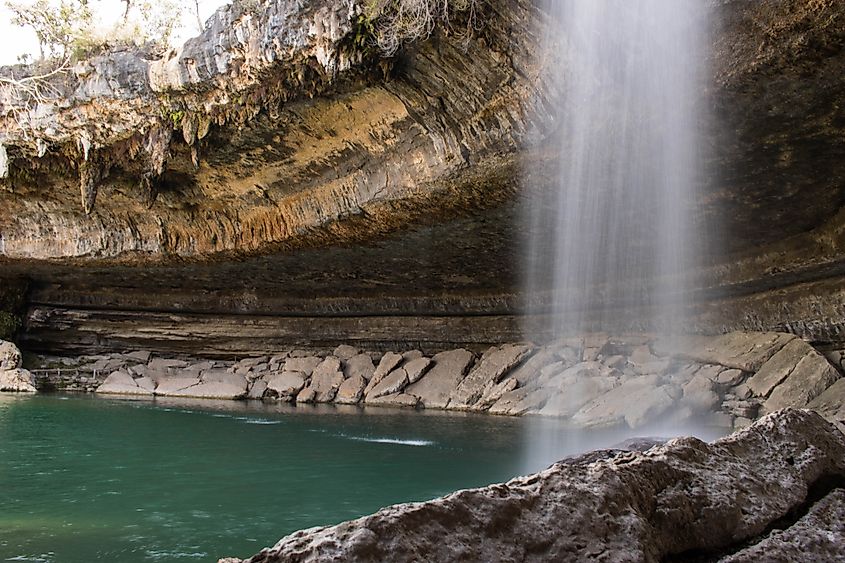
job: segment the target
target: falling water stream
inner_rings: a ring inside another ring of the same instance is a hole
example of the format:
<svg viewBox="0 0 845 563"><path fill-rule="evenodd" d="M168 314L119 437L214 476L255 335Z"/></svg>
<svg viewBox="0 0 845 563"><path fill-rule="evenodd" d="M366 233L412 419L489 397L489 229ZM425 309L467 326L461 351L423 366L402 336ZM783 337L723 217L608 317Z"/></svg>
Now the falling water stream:
<svg viewBox="0 0 845 563"><path fill-rule="evenodd" d="M544 39L544 67L561 98L541 119L553 130L545 145L553 148L552 188L540 191L531 208L532 238L530 242L529 291L550 293L545 306L552 311L544 331L556 335L602 330L615 331L635 329L675 331L682 327L687 281L683 273L690 271L697 261L695 247L702 234L695 229L690 207L700 175L700 76L703 69L706 25L702 3L695 0L549 0L547 8L552 24Z"/></svg>

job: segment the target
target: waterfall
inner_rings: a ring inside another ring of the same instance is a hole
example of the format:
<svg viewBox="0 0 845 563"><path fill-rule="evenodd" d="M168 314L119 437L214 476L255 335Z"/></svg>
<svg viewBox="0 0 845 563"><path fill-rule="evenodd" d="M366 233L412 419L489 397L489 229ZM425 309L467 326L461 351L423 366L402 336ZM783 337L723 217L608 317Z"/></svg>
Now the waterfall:
<svg viewBox="0 0 845 563"><path fill-rule="evenodd" d="M706 233L698 232L690 208L701 177L701 78L705 60L706 24L704 4L697 0L549 0L546 9L551 23L544 38L541 62L552 92L559 92L558 100L544 103L539 120L546 132L543 139L544 163L553 162L543 186L528 186L532 194L527 292L553 314L546 316L544 333L556 335L594 331L651 330L676 331L682 328L689 283L687 274L696 267L698 244Z"/></svg>

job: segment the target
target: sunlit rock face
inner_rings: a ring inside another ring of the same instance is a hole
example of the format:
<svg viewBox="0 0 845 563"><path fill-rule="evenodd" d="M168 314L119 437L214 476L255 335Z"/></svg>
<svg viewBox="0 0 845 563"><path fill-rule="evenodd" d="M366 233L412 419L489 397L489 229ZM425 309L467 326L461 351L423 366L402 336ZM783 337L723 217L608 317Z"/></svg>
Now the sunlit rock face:
<svg viewBox="0 0 845 563"><path fill-rule="evenodd" d="M6 114L0 117L0 141L8 157L9 175L0 194L0 250L3 272L33 279L27 346L48 349L62 339L106 347L105 335L154 326L179 344L207 331L255 330L250 350L260 351L265 335L321 336L335 343L363 333L378 341L429 344L432 349L518 340L523 326L519 266L525 232L518 194L531 197L518 179L527 172L541 188L552 172L543 107L563 96L540 71L535 58L548 14L527 0L497 0L485 3L478 30L470 40L438 30L430 40L410 45L390 61L352 44L361 7L354 3L321 2L297 12L293 3L277 2L265 16L287 14L286 24L223 10L204 34L162 61L148 61L130 52L97 59L74 70L72 107L42 108L36 133L25 140ZM706 180L696 219L724 232L693 300L690 330L779 329L823 340L843 339L845 248L840 209L845 201L844 119L840 95L845 67L841 30L828 22L841 20L845 6L794 0L713 2L710 77L701 94L718 114L708 125L708 168L721 172Z"/></svg>

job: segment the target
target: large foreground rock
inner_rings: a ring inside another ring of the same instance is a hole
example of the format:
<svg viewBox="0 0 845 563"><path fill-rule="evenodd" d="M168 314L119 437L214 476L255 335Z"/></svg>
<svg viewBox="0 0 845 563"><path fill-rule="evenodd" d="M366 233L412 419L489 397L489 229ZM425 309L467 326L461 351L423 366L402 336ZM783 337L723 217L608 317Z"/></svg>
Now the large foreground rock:
<svg viewBox="0 0 845 563"><path fill-rule="evenodd" d="M28 370L22 369L0 370L0 391L7 392L36 392L35 381L34 377Z"/></svg>
<svg viewBox="0 0 845 563"><path fill-rule="evenodd" d="M722 563L755 563L774 560L787 562L808 561L824 561L828 562L845 561L845 490L837 489L814 505L809 512L786 530L774 530L765 540L719 561Z"/></svg>
<svg viewBox="0 0 845 563"><path fill-rule="evenodd" d="M832 478L845 479L845 439L835 428L816 413L788 409L768 416L746 429L710 444L691 438L679 438L644 452L600 451L558 463L539 473L483 488L460 491L432 501L391 506L371 515L330 527L306 529L290 535L251 558L248 563L338 561L587 561L659 561L665 558L721 550L728 554L757 541L768 526L805 502L810 488ZM830 510L821 505L822 511L814 516L831 521ZM807 561L814 553L805 550L801 555ZM840 506L836 496L829 502Z"/></svg>

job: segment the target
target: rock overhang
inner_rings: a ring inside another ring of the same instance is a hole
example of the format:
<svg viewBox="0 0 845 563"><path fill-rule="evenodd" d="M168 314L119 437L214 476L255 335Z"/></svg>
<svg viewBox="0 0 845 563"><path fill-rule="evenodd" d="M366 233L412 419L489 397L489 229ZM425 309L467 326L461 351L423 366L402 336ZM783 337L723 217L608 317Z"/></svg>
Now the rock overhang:
<svg viewBox="0 0 845 563"><path fill-rule="evenodd" d="M6 211L0 215L4 270L34 277L38 300L66 306L97 303L81 293L131 294L152 289L162 295L185 279L205 280L193 290L253 294L257 303L274 297L393 298L413 314L409 299L472 301L474 312L516 311L525 230L519 205L527 184L549 186L550 158L537 108L554 108L557 93L536 63L537 35L516 31L538 29L546 16L536 4L515 0L488 2L483 28L470 41L441 32L388 61L371 52L349 53L344 34L355 28L354 4L314 7L334 14L331 34L295 34L298 41L312 40L301 57L289 49L285 60L256 54L251 43L233 35L229 47L249 65L267 70L236 77L228 86L216 64L205 47L223 45L208 32L162 63L147 86L126 80L121 86L144 101L157 88L172 97L184 96L182 115L166 115L180 123L165 136L170 157L153 183L139 182L153 152L138 144L138 165L116 166L100 185L92 213L84 214L72 161L49 153L35 163L13 192L0 193ZM845 202L842 130L844 121L837 94L845 65L842 47L841 7L783 0L762 5L746 1L712 3L715 32L711 78L702 95L715 110L718 123L708 135L710 167L721 171L705 180L699 215L704 223L715 217L730 253L719 255L705 277L705 287L738 287L741 295L836 278L845 254L845 235L837 214ZM190 111L190 105L233 110L218 122ZM262 23L240 22L240 33L268 34ZM158 309L176 309L185 295L160 302ZM269 93L262 80L270 77L278 89ZM102 61L89 76L108 74ZM242 104L230 93L243 87ZM307 28L308 10L297 21ZM706 312L713 318L724 304Z"/></svg>

